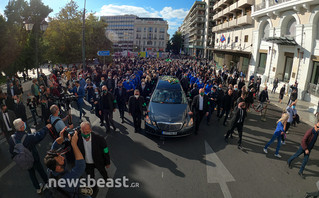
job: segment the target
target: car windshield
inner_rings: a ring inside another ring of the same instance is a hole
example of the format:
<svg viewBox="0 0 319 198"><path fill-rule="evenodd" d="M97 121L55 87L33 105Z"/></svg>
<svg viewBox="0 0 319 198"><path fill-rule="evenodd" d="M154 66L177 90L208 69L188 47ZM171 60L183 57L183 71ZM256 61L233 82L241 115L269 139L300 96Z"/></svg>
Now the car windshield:
<svg viewBox="0 0 319 198"><path fill-rule="evenodd" d="M156 89L153 94L151 102L159 103L174 104L186 104L187 102L185 95L182 91L183 90L169 89L171 90L163 89Z"/></svg>

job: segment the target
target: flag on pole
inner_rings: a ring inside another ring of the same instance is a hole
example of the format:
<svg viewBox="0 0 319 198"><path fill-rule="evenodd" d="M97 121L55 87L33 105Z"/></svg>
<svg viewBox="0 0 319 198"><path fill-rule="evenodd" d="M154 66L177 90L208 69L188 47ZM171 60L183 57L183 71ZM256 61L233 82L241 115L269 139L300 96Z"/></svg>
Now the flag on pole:
<svg viewBox="0 0 319 198"><path fill-rule="evenodd" d="M227 41L226 40L225 36L222 34L220 41L223 42Z"/></svg>

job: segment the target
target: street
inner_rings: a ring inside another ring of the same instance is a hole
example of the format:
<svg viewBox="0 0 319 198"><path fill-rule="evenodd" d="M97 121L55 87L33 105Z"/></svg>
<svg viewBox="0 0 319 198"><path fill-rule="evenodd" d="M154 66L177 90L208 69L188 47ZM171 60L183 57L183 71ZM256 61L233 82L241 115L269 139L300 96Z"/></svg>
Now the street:
<svg viewBox="0 0 319 198"><path fill-rule="evenodd" d="M299 178L298 171L302 160L302 156L294 161L292 170L288 168L286 164L287 159L297 151L304 133L310 126L302 123L292 128L287 136L287 144L281 146L280 152L282 159L275 158L274 153L276 142L270 146L268 155L263 153L262 148L271 137L275 128L276 122L280 115L280 108L270 105L266 118L267 122L260 122L260 116L253 110L249 113L244 126L243 139L243 150L237 149L237 134L227 145L223 139L225 132L230 128L222 126L222 122L218 123L215 115L209 127L203 119L198 136L192 135L184 138L164 139L144 134L134 133L131 117L125 114L127 118L124 124L120 124L118 110L113 115L118 130L105 134L105 127L100 127L99 120L87 110L90 106L86 106L86 118L93 126L93 131L105 136L109 147L112 164L109 170L109 175L114 178L119 178L126 176L129 180L129 184L138 183L139 187L129 188L123 188L100 189L98 197L172 197L231 197L235 198L258 197L302 197L307 192L317 191L316 183L319 179L319 158L318 145L314 149L304 172L306 179ZM0 154L2 158L0 165L0 198L15 197L39 197L33 188L27 172L21 170L12 162L8 150L8 145L3 138L0 145ZM51 146L51 138L47 136L38 146L40 157L44 157L46 152ZM74 122L77 126L79 113L76 109L72 109ZM31 87L24 87L26 93ZM37 126L38 130L43 126Z"/></svg>

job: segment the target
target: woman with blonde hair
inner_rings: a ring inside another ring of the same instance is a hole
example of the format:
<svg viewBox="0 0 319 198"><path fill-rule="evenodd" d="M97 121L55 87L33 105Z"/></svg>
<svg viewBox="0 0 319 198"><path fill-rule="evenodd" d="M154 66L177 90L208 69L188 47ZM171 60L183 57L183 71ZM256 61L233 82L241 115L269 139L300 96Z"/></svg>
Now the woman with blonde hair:
<svg viewBox="0 0 319 198"><path fill-rule="evenodd" d="M286 124L288 120L289 116L290 115L286 113L285 112L277 122L277 126L275 131L271 139L265 146L263 149L264 153L268 153L267 149L270 145L271 144L277 139L277 146L275 154L275 157L280 158L281 158L281 155L279 155L279 151L281 144L281 134L282 136L285 132Z"/></svg>

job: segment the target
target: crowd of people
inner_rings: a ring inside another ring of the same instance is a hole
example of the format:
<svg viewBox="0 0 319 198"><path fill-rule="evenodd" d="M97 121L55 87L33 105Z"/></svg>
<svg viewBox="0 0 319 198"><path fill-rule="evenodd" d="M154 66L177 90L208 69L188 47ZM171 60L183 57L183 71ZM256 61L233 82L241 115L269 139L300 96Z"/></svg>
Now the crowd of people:
<svg viewBox="0 0 319 198"><path fill-rule="evenodd" d="M232 136L235 129L237 129L239 138L238 143L238 149L242 149L242 136L245 119L250 111L254 110L261 113L266 109L269 102L267 86L260 92L262 78L254 75L247 77L235 68L229 69L225 66L218 69L213 62L184 59L179 59L171 61L156 59L136 59L122 58L109 65L90 65L85 69L75 65L66 68L61 65L52 67L51 75L47 76L41 72L38 78L32 80L31 91L28 95L26 103L21 100L23 91L20 80L16 77L7 80L7 93L1 93L1 110L0 121L1 129L10 145L10 152L13 157L18 154L14 152L15 141L21 141L25 130L28 134L23 143L32 153L36 153L35 144L42 140L45 134L49 134L54 142L52 149L45 158L45 163L54 177L80 177L84 172L94 177L94 168L97 168L104 178L108 177L105 167L109 167L110 159L107 145L103 137L93 132L91 124L83 119L88 112L93 113L99 119L101 126L106 126L106 134L118 129L113 120L113 114L118 108L120 119L124 124L127 118L125 112L133 117L135 132L142 132L141 121L142 117L146 112L146 103L156 86L159 76L165 75L176 76L179 80L184 91L190 99L189 104L192 111L188 113L194 118L194 133L198 134L202 119L206 116L206 124L210 125L216 111L215 120L223 119L223 125L229 127L225 134L225 140L228 144L228 138ZM274 135L264 148L264 152L268 153L267 149L274 140L278 141L275 157L280 158L279 151L280 145L285 143L286 135L290 127L299 121L296 109L298 89L296 83L290 87L292 91L286 111L278 121ZM305 156L305 160L299 172L301 176L308 159L309 153L317 138L319 123L312 130L308 131L300 149L287 163L291 165L292 160L303 152ZM38 156L34 154L35 164L28 170L34 186L38 193L43 192L35 175L35 169L39 172L45 184L48 178L44 174ZM38 117L46 127L39 132L32 134L27 123L26 108L25 104L28 106L35 126L39 125ZM73 162L73 168L79 174L65 173L64 157ZM74 123L70 109L70 105L74 102L79 113L79 123ZM67 146L73 150L73 154L64 156L56 150L59 145ZM81 130L77 129L73 137L64 136L65 131L72 130L75 125L80 125ZM284 96L285 87L282 87L279 94L280 103ZM272 92L275 92L279 84L276 78ZM90 111L84 111L85 104L90 104ZM69 193L74 193L76 189L65 189ZM37 111L38 107L42 108L40 116ZM62 119L62 109L66 113ZM255 99L259 104L255 107ZM92 154L92 150L99 151Z"/></svg>

